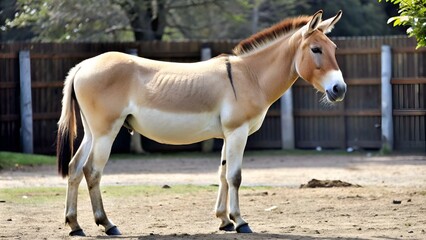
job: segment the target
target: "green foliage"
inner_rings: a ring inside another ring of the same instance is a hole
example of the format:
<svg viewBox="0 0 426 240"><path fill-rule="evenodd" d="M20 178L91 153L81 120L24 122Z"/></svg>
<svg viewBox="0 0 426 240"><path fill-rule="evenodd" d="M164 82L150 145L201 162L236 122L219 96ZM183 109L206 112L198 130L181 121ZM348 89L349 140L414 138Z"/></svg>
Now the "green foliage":
<svg viewBox="0 0 426 240"><path fill-rule="evenodd" d="M96 42L147 40L136 35L153 30L149 28L161 28L165 31L158 31L163 40L204 39L241 39L249 36L255 31L268 27L288 17L303 15L310 15L323 8L325 14L324 18L332 17L339 9L343 10L343 16L331 34L335 36L357 36L394 34L399 31L387 25L385 21L389 18L387 10L390 4L377 4L373 1L353 0L232 0L113 0L16 0L16 15L9 9L8 19L4 26L0 17L0 31L9 33L18 29L27 29L30 33L31 40L47 42L85 41ZM153 27L154 19L160 15L165 17L157 27ZM4 0L9 2L8 7L13 0ZM0 13L4 4L0 4ZM413 34L418 30L413 29Z"/></svg>
<svg viewBox="0 0 426 240"><path fill-rule="evenodd" d="M392 152L391 148L388 144L384 144L381 148L379 152L379 155L390 155Z"/></svg>
<svg viewBox="0 0 426 240"><path fill-rule="evenodd" d="M388 23L392 23L393 21L393 26L410 26L407 30L407 34L411 37L415 37L417 41L417 48L422 47L426 47L426 2L423 0L386 0L386 2L390 2L399 6L399 11L397 12L401 15L389 18Z"/></svg>
<svg viewBox="0 0 426 240"><path fill-rule="evenodd" d="M132 40L132 38L127 18L119 6L109 1L85 0L17 0L17 12L14 18L6 21L6 26L10 28L16 28L29 27L37 35L33 40L46 42L83 41L127 41Z"/></svg>
<svg viewBox="0 0 426 240"><path fill-rule="evenodd" d="M302 8L297 11L307 14L311 14L319 9L324 9L324 14L323 18L328 18L333 16L340 10L344 11L341 19L330 34L332 36L366 36L389 35L396 33L395 29L393 29L386 24L387 16L384 6L380 5L373 1L353 0L336 1L324 0L316 0L306 8Z"/></svg>

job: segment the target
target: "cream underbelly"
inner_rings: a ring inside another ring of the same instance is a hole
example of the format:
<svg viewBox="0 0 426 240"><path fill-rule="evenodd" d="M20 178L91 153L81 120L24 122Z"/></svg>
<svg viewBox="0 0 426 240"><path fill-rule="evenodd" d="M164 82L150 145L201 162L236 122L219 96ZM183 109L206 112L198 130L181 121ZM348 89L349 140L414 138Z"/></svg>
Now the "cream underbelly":
<svg viewBox="0 0 426 240"><path fill-rule="evenodd" d="M178 144L189 144L213 138L223 138L223 134L218 113L211 112L193 113L182 113L168 112L147 108L139 108L131 113L133 117L128 118L128 122L136 132L138 132L146 137L161 143L180 145Z"/></svg>

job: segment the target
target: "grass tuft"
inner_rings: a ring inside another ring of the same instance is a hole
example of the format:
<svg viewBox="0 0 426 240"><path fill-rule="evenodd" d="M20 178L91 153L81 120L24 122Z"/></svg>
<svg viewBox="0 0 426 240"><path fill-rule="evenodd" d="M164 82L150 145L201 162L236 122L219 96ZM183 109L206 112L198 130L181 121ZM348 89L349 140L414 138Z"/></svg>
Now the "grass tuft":
<svg viewBox="0 0 426 240"><path fill-rule="evenodd" d="M56 164L56 161L54 156L50 156L33 154L28 154L9 152L0 152L0 169L11 168L9 167L19 166L23 166L44 165L52 165Z"/></svg>

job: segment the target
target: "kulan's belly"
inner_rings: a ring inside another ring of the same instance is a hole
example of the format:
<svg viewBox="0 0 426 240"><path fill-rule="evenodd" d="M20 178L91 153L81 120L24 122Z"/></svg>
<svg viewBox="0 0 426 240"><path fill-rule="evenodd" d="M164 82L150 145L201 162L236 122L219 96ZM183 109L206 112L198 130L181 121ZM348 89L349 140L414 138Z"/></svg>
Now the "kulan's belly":
<svg viewBox="0 0 426 240"><path fill-rule="evenodd" d="M182 112L184 113L168 112L147 108L140 108L136 113L132 113L133 117L128 119L128 121L134 130L146 137L161 143L178 145L183 144L189 144L213 138L223 138L223 134L218 114L210 112L192 113Z"/></svg>

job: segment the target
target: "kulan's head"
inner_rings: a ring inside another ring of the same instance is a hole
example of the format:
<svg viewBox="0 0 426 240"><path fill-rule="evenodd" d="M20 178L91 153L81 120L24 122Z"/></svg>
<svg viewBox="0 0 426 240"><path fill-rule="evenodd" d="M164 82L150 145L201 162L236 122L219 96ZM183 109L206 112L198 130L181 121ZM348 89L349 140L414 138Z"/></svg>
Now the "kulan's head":
<svg viewBox="0 0 426 240"><path fill-rule="evenodd" d="M334 25L338 22L342 15L342 11L339 11L335 17L322 21L322 9L312 16L311 20L303 27L299 29L301 36L301 43L296 53L295 64L295 68L299 76L314 86L318 90L325 93L326 97L329 102L343 101L347 88L335 57L336 45L325 35L333 29Z"/></svg>

